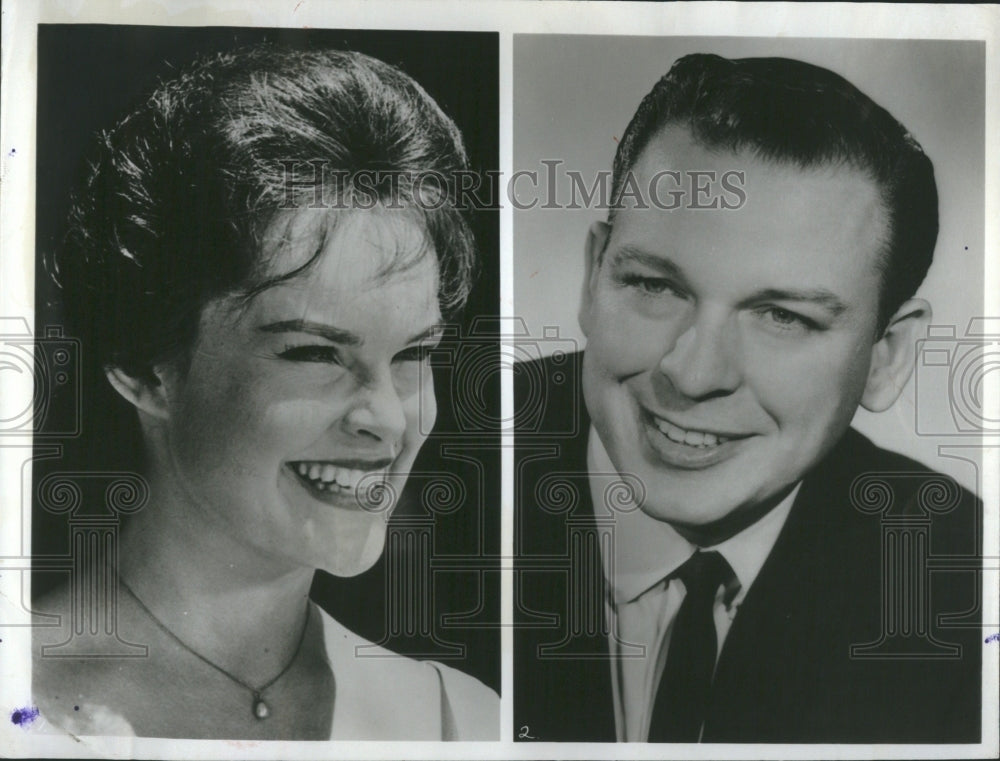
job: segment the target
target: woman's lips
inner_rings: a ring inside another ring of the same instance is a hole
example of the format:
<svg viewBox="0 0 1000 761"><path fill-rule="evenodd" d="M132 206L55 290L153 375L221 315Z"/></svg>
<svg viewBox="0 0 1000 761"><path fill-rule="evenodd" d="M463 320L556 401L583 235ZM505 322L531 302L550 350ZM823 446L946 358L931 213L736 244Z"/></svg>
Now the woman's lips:
<svg viewBox="0 0 1000 761"><path fill-rule="evenodd" d="M386 482L388 478L387 469L393 460L381 459L372 461L351 460L329 461L297 461L288 463L287 467L294 477L314 498L331 505L375 512L379 512L391 506L392 500Z"/></svg>

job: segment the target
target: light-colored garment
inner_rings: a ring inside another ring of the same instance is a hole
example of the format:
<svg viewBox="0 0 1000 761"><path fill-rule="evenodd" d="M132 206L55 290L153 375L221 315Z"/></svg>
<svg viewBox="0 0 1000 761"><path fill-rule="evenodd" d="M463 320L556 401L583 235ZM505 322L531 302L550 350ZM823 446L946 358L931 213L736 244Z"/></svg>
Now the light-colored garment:
<svg viewBox="0 0 1000 761"><path fill-rule="evenodd" d="M476 679L454 668L433 661L419 661L397 655L356 635L315 605L321 616L326 655L335 679L335 697L330 740L423 740L427 741L474 740L497 740L499 736L499 698L495 692ZM87 720L71 717L57 724L42 714L31 729L43 733L66 732L74 735L127 737L136 734L125 718L104 706L87 705L81 713Z"/></svg>
<svg viewBox="0 0 1000 761"><path fill-rule="evenodd" d="M697 549L668 524L651 517L633 506L605 505L606 484L590 483L595 511L615 514L614 558L608 556L609 548L602 542L602 560L609 591L606 608L611 633L610 642L612 679L617 741L647 741L654 702L665 663L673 623L685 596L684 584L679 579L667 580ZM729 563L740 586L736 592L720 587L716 597L714 612L719 654L737 611L774 545L799 489L798 484L783 501L754 524L718 545L701 549L718 551ZM592 427L588 441L588 471L592 473L614 473L614 467L596 431Z"/></svg>
<svg viewBox="0 0 1000 761"><path fill-rule="evenodd" d="M471 676L441 663L403 658L364 640L324 613L324 633L327 655L336 680L336 700L331 740L499 740L499 698L493 691Z"/></svg>

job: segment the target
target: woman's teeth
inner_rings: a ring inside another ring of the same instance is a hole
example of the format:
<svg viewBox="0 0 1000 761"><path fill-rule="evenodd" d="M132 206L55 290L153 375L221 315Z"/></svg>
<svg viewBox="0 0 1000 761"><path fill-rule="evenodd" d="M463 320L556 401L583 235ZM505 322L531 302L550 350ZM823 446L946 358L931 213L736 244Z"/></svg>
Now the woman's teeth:
<svg viewBox="0 0 1000 761"><path fill-rule="evenodd" d="M355 490L365 474L364 471L340 467L327 463L314 463L298 462L295 467L300 476L309 480L317 488L321 490Z"/></svg>
<svg viewBox="0 0 1000 761"><path fill-rule="evenodd" d="M684 429L660 418L655 418L657 428L672 441L694 447L703 448L715 447L725 443L729 439L711 433Z"/></svg>

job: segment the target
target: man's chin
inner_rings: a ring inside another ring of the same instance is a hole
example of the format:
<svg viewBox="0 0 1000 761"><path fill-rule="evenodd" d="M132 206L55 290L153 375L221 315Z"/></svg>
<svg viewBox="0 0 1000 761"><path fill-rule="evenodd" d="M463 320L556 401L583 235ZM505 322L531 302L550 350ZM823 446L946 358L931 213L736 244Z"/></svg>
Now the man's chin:
<svg viewBox="0 0 1000 761"><path fill-rule="evenodd" d="M727 518L729 511L724 510L712 511L706 511L703 506L682 504L652 504L648 502L640 506L641 511L652 519L669 524L680 532L687 531L697 531L717 524Z"/></svg>
<svg viewBox="0 0 1000 761"><path fill-rule="evenodd" d="M678 500L668 503L647 501L640 506L643 512L650 517L668 524L689 541L700 546L712 546L734 536L760 520L784 500L793 489L795 484L776 491L771 497L759 497L755 495L721 495L711 498Z"/></svg>

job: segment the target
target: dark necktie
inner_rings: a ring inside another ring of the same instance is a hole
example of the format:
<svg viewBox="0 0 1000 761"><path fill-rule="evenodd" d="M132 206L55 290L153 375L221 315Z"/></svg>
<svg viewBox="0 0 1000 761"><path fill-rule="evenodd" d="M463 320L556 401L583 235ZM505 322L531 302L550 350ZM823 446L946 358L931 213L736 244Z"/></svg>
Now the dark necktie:
<svg viewBox="0 0 1000 761"><path fill-rule="evenodd" d="M713 609L718 590L721 585L730 586L736 578L727 561L717 552L703 552L699 550L672 575L684 582L686 594L675 619L670 639L667 659L657 691L648 740L652 742L698 742L705 715L717 654L717 638Z"/></svg>

